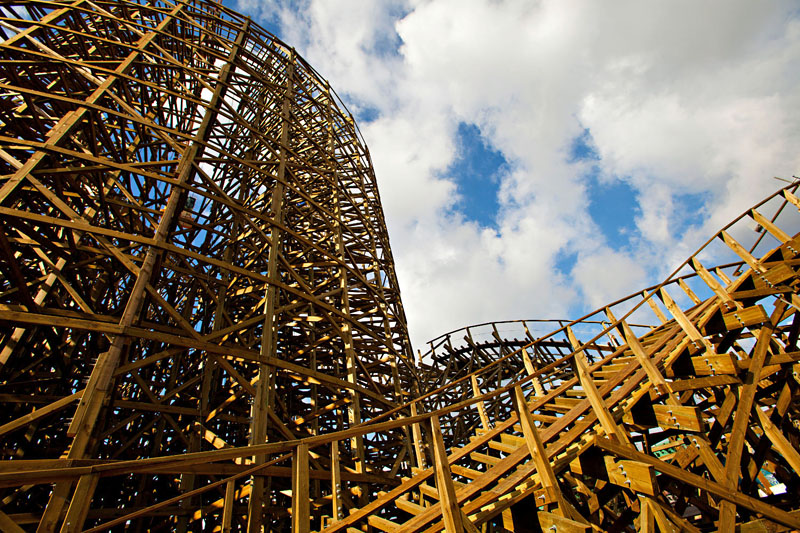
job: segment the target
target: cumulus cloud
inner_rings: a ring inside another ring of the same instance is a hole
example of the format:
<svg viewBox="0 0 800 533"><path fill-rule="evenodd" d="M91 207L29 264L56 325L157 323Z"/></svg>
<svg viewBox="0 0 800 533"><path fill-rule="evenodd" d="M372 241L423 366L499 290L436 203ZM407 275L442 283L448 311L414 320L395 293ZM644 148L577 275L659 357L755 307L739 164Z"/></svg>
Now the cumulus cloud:
<svg viewBox="0 0 800 533"><path fill-rule="evenodd" d="M771 176L791 177L800 162L800 16L793 2L752 3L747 0L667 3L494 0L389 0L372 2L308 0L298 3L261 0L239 0L239 8L280 25L280 34L326 77L355 113L370 118L359 123L369 146L378 178L414 345L442 332L471 323L494 319L563 317L595 307L663 277L720 226L779 185ZM460 123L476 125L483 139L508 162L497 179L499 207L495 227L483 227L459 209L458 195L468 193L447 170L460 156L457 135ZM631 237L623 247L607 238L588 210L595 186L622 180L633 189L637 205L626 228ZM588 136L596 158L576 161L569 149L580 135Z"/></svg>

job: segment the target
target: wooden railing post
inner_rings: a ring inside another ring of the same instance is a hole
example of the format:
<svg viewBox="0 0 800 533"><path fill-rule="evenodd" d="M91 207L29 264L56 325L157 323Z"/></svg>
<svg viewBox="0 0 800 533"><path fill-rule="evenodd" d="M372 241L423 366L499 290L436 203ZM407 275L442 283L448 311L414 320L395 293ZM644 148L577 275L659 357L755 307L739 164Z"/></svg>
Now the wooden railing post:
<svg viewBox="0 0 800 533"><path fill-rule="evenodd" d="M484 430L489 431L491 428L485 408L484 402L481 400L476 403L475 405L478 411L481 422ZM475 375L471 375L471 382L473 393L473 397L478 397L482 394L478 383Z"/></svg>
<svg viewBox="0 0 800 533"><path fill-rule="evenodd" d="M292 531L295 533L305 533L310 531L310 511L309 488L309 456L307 444L302 443L297 446L293 453L292 472Z"/></svg>
<svg viewBox="0 0 800 533"><path fill-rule="evenodd" d="M426 469L426 464L424 452L422 448L422 435L419 423L412 423L412 429L413 443L416 457L417 467L421 469ZM411 403L411 416L417 416L418 414L416 403Z"/></svg>
<svg viewBox="0 0 800 533"><path fill-rule="evenodd" d="M222 533L230 533L231 529L233 507L235 500L235 481L228 481L226 484L225 500L224 498L222 521Z"/></svg>
<svg viewBox="0 0 800 533"><path fill-rule="evenodd" d="M339 461L339 454L338 441L333 441L331 444L331 486L332 513L333 523L342 519L341 505L341 475Z"/></svg>

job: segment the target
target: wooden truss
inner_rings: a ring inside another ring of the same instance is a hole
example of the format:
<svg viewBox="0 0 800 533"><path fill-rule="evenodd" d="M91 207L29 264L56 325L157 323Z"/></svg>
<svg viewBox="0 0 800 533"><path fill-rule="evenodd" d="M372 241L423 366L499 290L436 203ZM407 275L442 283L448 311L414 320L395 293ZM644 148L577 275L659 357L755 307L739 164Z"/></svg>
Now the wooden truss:
<svg viewBox="0 0 800 533"><path fill-rule="evenodd" d="M414 416L394 422L373 422L366 431L393 428L404 421L414 434L416 466L400 486L339 521L318 525L326 533L363 530L394 531L784 531L800 529L800 452L800 349L800 301L798 294L800 255L800 204L793 185L758 205L721 231L663 283L616 302L575 321L552 321L557 329L541 337L530 332L543 326L542 321L484 324L449 333L431 342L420 367L422 395L410 403ZM704 265L708 256L732 260L715 266ZM511 326L521 333L522 340L500 333Z"/></svg>
<svg viewBox="0 0 800 533"><path fill-rule="evenodd" d="M800 529L800 294L800 202L795 184L775 194L722 230L663 283L572 321L525 321L479 325L441 336L415 365L369 154L349 114L325 81L288 47L247 19L211 1L20 0L0 2L0 315L0 531L454 531L783 531Z"/></svg>
<svg viewBox="0 0 800 533"><path fill-rule="evenodd" d="M250 470L246 487L231 482L131 522L131 529L205 529L209 511L253 532L264 523L288 523L292 470L283 464L251 470L267 458L256 453L225 464L172 465L110 478L94 473L95 465L278 442L344 430L403 404L414 370L383 214L368 153L351 117L328 85L294 51L245 18L213 2L48 1L0 2L0 221L0 402L0 440L10 480L2 495L2 520L44 531L71 531L199 489L226 475ZM316 472L340 464L342 481L353 489L341 497L346 508L368 497L365 481L389 487L411 453L409 437L400 429L390 433L358 434L342 442L335 456L313 452L309 462ZM18 468L50 477L46 485L26 482ZM80 477L62 476L65 466L86 469ZM316 499L324 494L317 479L309 489Z"/></svg>

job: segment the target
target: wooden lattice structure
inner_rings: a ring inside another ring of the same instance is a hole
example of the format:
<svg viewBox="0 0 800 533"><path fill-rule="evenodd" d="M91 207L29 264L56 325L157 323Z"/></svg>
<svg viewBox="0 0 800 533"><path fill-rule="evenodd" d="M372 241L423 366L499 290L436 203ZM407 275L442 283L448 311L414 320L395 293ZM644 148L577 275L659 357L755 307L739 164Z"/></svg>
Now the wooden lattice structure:
<svg viewBox="0 0 800 533"><path fill-rule="evenodd" d="M509 323L484 324L449 333L432 341L420 367L423 394L411 403L412 418L370 425L369 432L404 424L413 430L418 468L402 484L376 501L324 529L326 533L348 530L410 531L784 531L800 529L800 363L800 299L798 293L800 254L800 202L791 186L754 207L712 238L665 282L611 304L574 322L556 321L556 330L541 337L530 333L532 321L517 322L526 339L505 339L498 331Z"/></svg>
<svg viewBox="0 0 800 533"><path fill-rule="evenodd" d="M404 403L403 392L415 390L410 351L385 224L369 155L352 118L325 81L287 46L245 18L213 2L26 1L0 3L0 217L0 382L2 455L9 465L37 465L56 485L5 483L2 512L27 528L70 531L117 516L117 509L139 509L208 484L222 475L251 469L265 460L260 454L223 464L149 470L107 479L92 471L93 465L283 441L344 430ZM263 470L247 487L229 485L170 506L175 522L149 512L129 526L135 530L199 530L214 521L258 531L263 522L280 529L288 520L291 469L280 465ZM327 470L338 461L348 507L383 486L394 486L396 472L408 468L409 438L400 430L390 434L358 435L341 443L334 459L329 452L312 458L312 467ZM68 465L88 469L80 478L61 478L56 472ZM238 498L232 506L217 505L228 489ZM325 494L317 480L310 489L315 498Z"/></svg>
<svg viewBox="0 0 800 533"><path fill-rule="evenodd" d="M0 2L0 399L0 530L5 531L441 531L783 531L800 529L800 294L800 201L794 184L754 207L717 234L664 282L575 320L483 324L442 335L414 364L370 158L349 114L324 80L288 47L253 23L213 2L39 1Z"/></svg>

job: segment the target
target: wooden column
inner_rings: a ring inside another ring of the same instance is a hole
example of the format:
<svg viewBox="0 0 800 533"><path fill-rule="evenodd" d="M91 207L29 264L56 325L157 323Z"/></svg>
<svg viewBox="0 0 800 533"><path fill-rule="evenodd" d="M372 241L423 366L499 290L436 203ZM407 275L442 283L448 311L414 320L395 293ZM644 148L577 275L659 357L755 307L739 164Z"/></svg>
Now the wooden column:
<svg viewBox="0 0 800 533"><path fill-rule="evenodd" d="M474 404L478 410L480 419L483 427L487 431L491 429L487 414L485 408L484 402L482 400ZM478 397L482 394L475 375L470 375L473 393L473 397Z"/></svg>
<svg viewBox="0 0 800 533"><path fill-rule="evenodd" d="M279 278L278 264L281 251L281 231L278 225L283 223L283 212L289 147L289 136L291 125L291 108L293 89L294 52L292 49L287 60L287 77L281 111L282 115L279 167L271 197L271 206L274 222L270 234L271 247L269 248L265 312L260 350L260 356L265 360L276 356L276 345L275 316L279 291L276 283ZM274 382L273 369L270 365L262 362L259 367L255 398L252 409L250 432L250 445L266 443L269 413L271 406L272 391L270 385ZM251 493L248 503L247 533L259 533L262 529L262 510L264 495L264 478L260 476L253 476ZM255 464L261 464L264 460L263 456L253 457Z"/></svg>
<svg viewBox="0 0 800 533"><path fill-rule="evenodd" d="M79 459L85 456L95 429L97 418L113 383L113 376L129 338L123 335L113 337L109 350L99 356L68 431L73 440L68 453L68 458ZM205 146L204 142L194 142L184 153L176 171L177 186L173 186L153 238L155 242L162 243L167 241L183 194L183 185L191 181L195 171L194 166L195 159L201 156ZM138 320L144 303L145 290L153 275L155 267L162 253L161 249L153 246L148 249L119 323L122 328L131 326ZM55 530L64 506L69 498L71 482L59 482L54 487L53 492L37 529L41 533L47 533ZM137 47L117 69L121 73L127 71L140 54L186 5L180 2L154 31L142 36ZM226 84L220 82L198 129L197 137L205 141L217 114L215 110L224 94ZM119 76L111 76L104 81L99 80L98 95L105 93ZM77 503L87 509L91 502L91 490ZM220 69L220 80L225 81L230 70L230 61ZM87 515L85 511L76 509L72 516L79 517ZM232 49L229 59L235 59L238 49L238 45ZM87 479L83 487L92 486ZM241 32L240 41L245 33Z"/></svg>
<svg viewBox="0 0 800 533"><path fill-rule="evenodd" d="M221 525L223 533L230 533L231 530L233 507L235 503L235 481L228 481L226 484L226 488L223 507L222 519L222 523Z"/></svg>
<svg viewBox="0 0 800 533"><path fill-rule="evenodd" d="M341 476L338 441L333 441L331 444L331 486L332 513L332 518L334 522L340 521L343 515L342 511L341 492L342 488L341 481Z"/></svg>
<svg viewBox="0 0 800 533"><path fill-rule="evenodd" d="M419 423L412 423L412 429L413 441L416 460L418 468L423 469L427 468L424 451L423 452L422 445L423 442L421 429ZM417 416L418 412L416 402L411 403L411 416Z"/></svg>
<svg viewBox="0 0 800 533"><path fill-rule="evenodd" d="M349 284L348 284L344 241L340 190L342 189L340 178L330 154L334 186L333 224L336 232L336 240L335 249L337 258L341 263L337 273L340 296L341 308L345 318L340 328L345 356L346 374L346 379L353 387L348 390L351 401L347 408L349 426L354 426L361 423L361 395L356 389L358 381L357 368L358 362L353 343L352 327L349 321L350 315ZM354 453L355 470L360 473L364 473L364 465L365 453L363 441L363 436L359 434L351 438L351 448ZM332 143L331 123L329 119L329 128L330 138ZM358 490L363 493L363 488L359 485ZM328 98L330 103L330 91L328 87ZM329 149L331 155L333 148L331 145Z"/></svg>
<svg viewBox="0 0 800 533"><path fill-rule="evenodd" d="M310 510L309 487L309 458L308 445L302 443L297 446L293 453L292 474L292 532L297 533L306 533L310 531Z"/></svg>

